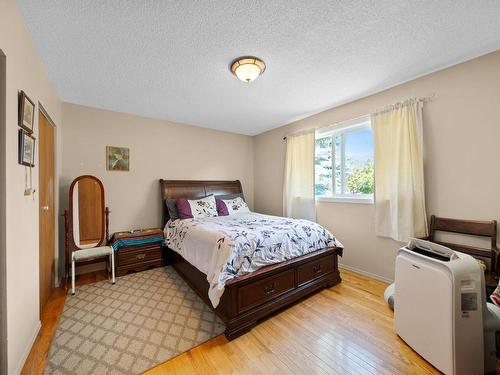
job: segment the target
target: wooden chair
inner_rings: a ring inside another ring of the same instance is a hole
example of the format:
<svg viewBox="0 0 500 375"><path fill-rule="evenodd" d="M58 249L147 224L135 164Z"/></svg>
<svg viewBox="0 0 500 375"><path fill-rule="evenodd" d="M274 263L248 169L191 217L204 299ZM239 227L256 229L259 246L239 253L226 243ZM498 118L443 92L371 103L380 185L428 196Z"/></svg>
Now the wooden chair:
<svg viewBox="0 0 500 375"><path fill-rule="evenodd" d="M486 289L488 298L498 285L498 272L499 250L497 247L497 220L485 221L478 221L443 218L432 215L430 223L430 232L428 240L445 246L457 251L468 254L476 258L485 262L487 266L487 270L485 274ZM491 244L490 248L484 248L459 244L440 241L436 240L436 231L461 234L485 238L489 238Z"/></svg>
<svg viewBox="0 0 500 375"><path fill-rule="evenodd" d="M500 269L498 264L500 260L499 251L497 247L497 220L485 221L462 220L436 217L432 214L430 224L430 233L427 239L430 241L441 244L454 250L468 254L478 259L485 261L487 268L485 275L485 283L487 300L491 303L490 296L496 288L498 284L498 274ZM452 243L437 241L435 236L437 231L461 234L485 238L490 238L490 248L483 248ZM496 332L496 345L497 359L500 359L500 332Z"/></svg>

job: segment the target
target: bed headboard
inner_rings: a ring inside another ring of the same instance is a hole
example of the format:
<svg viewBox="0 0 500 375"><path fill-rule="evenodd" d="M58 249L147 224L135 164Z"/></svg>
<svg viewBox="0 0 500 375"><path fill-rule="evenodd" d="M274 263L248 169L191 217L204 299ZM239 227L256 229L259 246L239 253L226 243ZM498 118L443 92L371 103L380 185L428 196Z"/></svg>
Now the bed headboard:
<svg viewBox="0 0 500 375"><path fill-rule="evenodd" d="M191 199L204 197L211 194L218 195L242 193L242 188L239 180L231 181L208 181L186 180L167 180L159 179L162 199L161 200L163 217L162 224L163 227L170 218L168 212L165 202L166 198L191 198Z"/></svg>

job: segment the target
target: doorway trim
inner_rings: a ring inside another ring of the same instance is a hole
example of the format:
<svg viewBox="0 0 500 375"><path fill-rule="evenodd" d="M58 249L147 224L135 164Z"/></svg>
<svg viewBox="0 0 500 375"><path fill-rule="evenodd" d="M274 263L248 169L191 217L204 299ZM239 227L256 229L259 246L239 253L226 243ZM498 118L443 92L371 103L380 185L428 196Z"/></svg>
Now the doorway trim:
<svg viewBox="0 0 500 375"><path fill-rule="evenodd" d="M46 110L41 102L39 100L38 104L40 113L41 111L42 113L51 124L55 128L57 129L57 127L55 123L50 116Z"/></svg>

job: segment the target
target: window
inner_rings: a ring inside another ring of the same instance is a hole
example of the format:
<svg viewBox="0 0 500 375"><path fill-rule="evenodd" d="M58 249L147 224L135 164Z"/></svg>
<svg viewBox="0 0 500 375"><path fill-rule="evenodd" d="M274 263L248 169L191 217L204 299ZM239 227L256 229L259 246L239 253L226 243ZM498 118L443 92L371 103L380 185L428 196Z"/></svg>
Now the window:
<svg viewBox="0 0 500 375"><path fill-rule="evenodd" d="M364 117L319 130L316 135L315 148L315 194L319 199L360 202L372 202L374 189L373 164L373 141L370 117Z"/></svg>

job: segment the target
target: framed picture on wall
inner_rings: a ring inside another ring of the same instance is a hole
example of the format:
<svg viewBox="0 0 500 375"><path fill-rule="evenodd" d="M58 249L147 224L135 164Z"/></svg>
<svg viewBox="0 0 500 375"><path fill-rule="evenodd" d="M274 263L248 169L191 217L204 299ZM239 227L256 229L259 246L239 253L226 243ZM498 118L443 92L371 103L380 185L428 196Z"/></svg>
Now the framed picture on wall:
<svg viewBox="0 0 500 375"><path fill-rule="evenodd" d="M19 95L18 125L31 134L34 129L35 105L33 101L28 97L24 91L21 91Z"/></svg>
<svg viewBox="0 0 500 375"><path fill-rule="evenodd" d="M19 146L18 144L19 152L19 163L26 166L35 167L35 138L24 129L19 129Z"/></svg>
<svg viewBox="0 0 500 375"><path fill-rule="evenodd" d="M106 165L108 171L129 171L130 163L130 155L129 148L124 147L106 146Z"/></svg>

